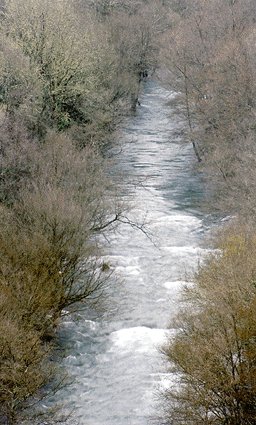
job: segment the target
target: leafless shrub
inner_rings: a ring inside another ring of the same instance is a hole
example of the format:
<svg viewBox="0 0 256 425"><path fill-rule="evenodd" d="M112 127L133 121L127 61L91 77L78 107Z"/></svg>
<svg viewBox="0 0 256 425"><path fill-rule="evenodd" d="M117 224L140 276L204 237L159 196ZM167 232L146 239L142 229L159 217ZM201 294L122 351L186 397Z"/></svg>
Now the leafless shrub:
<svg viewBox="0 0 256 425"><path fill-rule="evenodd" d="M255 235L250 229L237 226L228 230L227 234L222 237L218 247L222 250L211 256L198 272L194 286L186 291L185 295L186 307L179 315L176 325L179 330L174 339L165 348L165 352L170 363L171 369L177 376L177 383L166 392L166 423L197 424L251 424L255 422L256 377L255 358L256 353L255 336L256 326L255 307L256 294L255 287L255 266L256 252Z"/></svg>

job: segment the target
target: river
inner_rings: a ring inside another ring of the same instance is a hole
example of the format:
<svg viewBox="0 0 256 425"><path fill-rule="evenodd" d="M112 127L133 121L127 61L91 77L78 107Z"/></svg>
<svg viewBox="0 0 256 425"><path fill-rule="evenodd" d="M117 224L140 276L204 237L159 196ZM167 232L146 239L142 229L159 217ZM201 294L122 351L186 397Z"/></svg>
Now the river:
<svg viewBox="0 0 256 425"><path fill-rule="evenodd" d="M194 156L191 146L182 141L182 129L184 124L171 105L175 95L154 81L147 81L136 115L128 119L123 130L123 141L117 162L123 174L123 197L134 205L129 214L130 219L141 221L146 220L150 238L142 232L122 224L116 233L110 234L105 245L103 260L114 270L114 278L109 290L109 305L111 312L96 318L81 314L76 322L65 320L60 334L67 346L64 364L74 380L61 394L68 408L73 410L72 424L87 425L146 425L157 412L156 392L166 385L170 377L166 372L166 366L158 348L175 329L167 329L171 319L177 311L179 294L186 278L196 266L206 251L201 244L209 224L199 208L203 190L199 174L193 170Z"/></svg>

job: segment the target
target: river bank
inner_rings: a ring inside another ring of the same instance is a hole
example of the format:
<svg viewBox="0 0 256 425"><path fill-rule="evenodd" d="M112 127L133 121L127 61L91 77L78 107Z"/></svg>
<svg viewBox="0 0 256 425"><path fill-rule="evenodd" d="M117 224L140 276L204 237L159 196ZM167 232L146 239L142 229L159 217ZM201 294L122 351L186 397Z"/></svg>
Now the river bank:
<svg viewBox="0 0 256 425"><path fill-rule="evenodd" d="M153 81L147 81L136 116L128 119L124 127L122 149L117 159L118 168L122 170L124 176L123 187L123 197L134 205L128 216L135 221L145 220L150 239L144 233L125 225L120 225L117 232L108 235L103 261L108 264L114 272L115 281L110 287L108 294L111 300L112 312L100 318L79 315L78 322L67 321L62 325L61 338L69 346L64 363L75 382L58 395L58 401L66 400L66 409L74 410L72 421L77 420L80 425L121 425L145 425L156 413L155 409L156 403L155 394L158 389L166 385L168 379L164 362L159 350L167 335L176 330L167 330L170 320L177 313L179 295L185 281L195 268L206 251L202 244L205 233L211 223L211 218L204 215L200 210L200 204L203 188L200 178L193 168L195 159L191 147L183 142L181 137L183 122L174 115L168 104L175 94L166 90Z"/></svg>

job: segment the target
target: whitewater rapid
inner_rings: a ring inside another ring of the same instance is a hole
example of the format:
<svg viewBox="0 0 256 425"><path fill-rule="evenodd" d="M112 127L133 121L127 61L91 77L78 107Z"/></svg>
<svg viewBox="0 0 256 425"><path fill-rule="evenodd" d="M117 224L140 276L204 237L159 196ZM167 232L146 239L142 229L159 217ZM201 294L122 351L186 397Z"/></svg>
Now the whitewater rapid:
<svg viewBox="0 0 256 425"><path fill-rule="evenodd" d="M104 244L103 260L113 271L113 281L109 287L106 312L90 317L86 313L78 315L76 321L66 320L62 325L61 336L67 347L64 363L74 382L62 391L60 396L66 403L66 408L73 411L72 423L83 425L146 425L157 413L157 392L168 383L167 368L159 348L175 330L167 327L178 310L178 300L182 288L206 251L202 246L202 240L208 225L207 219L200 211L200 202L203 190L199 174L193 171L194 157L191 147L183 141L182 131L184 124L181 118L175 114L171 103L176 95L153 81L148 81L145 86L136 115L128 119L123 130L121 148L116 161L123 176L123 198L132 205L128 219L139 222L145 221L149 238L142 232L122 224L116 233L110 233Z"/></svg>

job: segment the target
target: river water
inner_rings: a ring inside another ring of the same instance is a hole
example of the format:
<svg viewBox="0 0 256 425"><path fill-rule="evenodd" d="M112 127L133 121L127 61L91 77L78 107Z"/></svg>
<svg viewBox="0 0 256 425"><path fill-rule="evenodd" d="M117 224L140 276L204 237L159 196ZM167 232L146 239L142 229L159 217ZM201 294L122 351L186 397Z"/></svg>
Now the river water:
<svg viewBox="0 0 256 425"><path fill-rule="evenodd" d="M134 205L129 214L129 218L136 221L146 220L150 238L142 232L125 225L120 226L118 232L109 235L105 247L103 260L114 270L115 277L109 289L109 306L111 313L89 320L88 314L80 315L76 322L68 321L64 322L61 335L68 345L64 362L74 382L64 390L64 398L69 409L73 409L72 423L83 425L146 425L157 413L156 393L168 383L169 378L164 360L158 350L168 335L174 333L175 329L167 329L171 319L177 311L179 294L186 278L196 266L205 252L202 242L209 223L200 211L200 200L202 196L202 186L199 174L193 171L194 157L191 147L182 140L182 129L184 125L180 117L175 114L171 104L175 95L153 81L147 81L136 115L128 119L123 130L123 143L117 161L123 174L123 197Z"/></svg>

